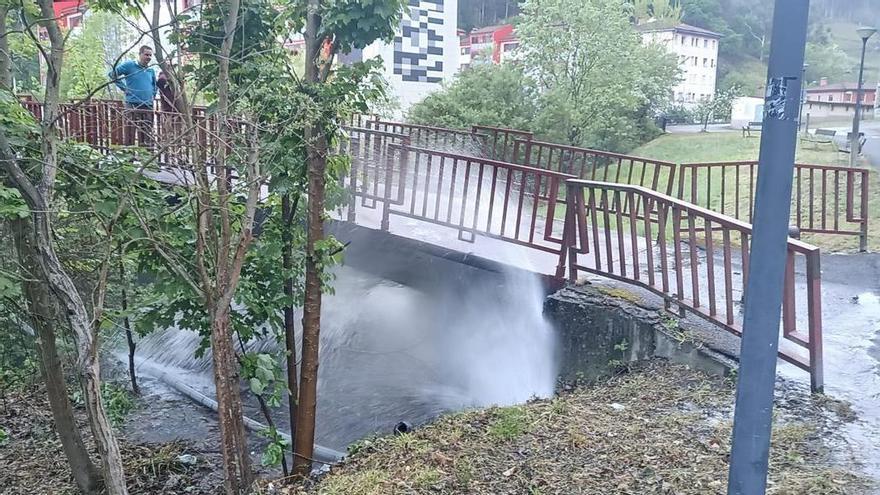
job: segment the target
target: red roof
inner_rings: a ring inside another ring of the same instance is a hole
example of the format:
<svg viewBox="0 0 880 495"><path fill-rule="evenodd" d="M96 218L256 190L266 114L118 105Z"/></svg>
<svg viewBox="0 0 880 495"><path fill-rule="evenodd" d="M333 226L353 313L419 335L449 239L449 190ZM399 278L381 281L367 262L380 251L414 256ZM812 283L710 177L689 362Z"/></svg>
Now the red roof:
<svg viewBox="0 0 880 495"><path fill-rule="evenodd" d="M496 31L509 26L509 24L505 24L499 25L488 26L472 30L470 34L476 34L493 33Z"/></svg>
<svg viewBox="0 0 880 495"><path fill-rule="evenodd" d="M853 82L845 82L843 83L839 83L827 84L823 86L819 86L808 88L805 90L810 93L817 92L829 92L852 91L857 91L857 83ZM872 92L876 91L876 88L871 86L863 85L863 92Z"/></svg>

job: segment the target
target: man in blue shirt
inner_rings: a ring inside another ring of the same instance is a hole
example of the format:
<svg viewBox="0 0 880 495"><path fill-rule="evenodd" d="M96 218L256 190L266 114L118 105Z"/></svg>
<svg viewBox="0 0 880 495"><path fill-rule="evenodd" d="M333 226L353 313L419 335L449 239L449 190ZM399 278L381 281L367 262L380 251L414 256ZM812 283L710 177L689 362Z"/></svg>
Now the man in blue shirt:
<svg viewBox="0 0 880 495"><path fill-rule="evenodd" d="M134 145L135 129L137 134L137 144L148 147L152 145L153 125L153 104L157 91L157 83L155 71L150 66L154 51L148 46L140 46L138 60L123 62L108 73L108 77L125 93L126 122L125 145Z"/></svg>

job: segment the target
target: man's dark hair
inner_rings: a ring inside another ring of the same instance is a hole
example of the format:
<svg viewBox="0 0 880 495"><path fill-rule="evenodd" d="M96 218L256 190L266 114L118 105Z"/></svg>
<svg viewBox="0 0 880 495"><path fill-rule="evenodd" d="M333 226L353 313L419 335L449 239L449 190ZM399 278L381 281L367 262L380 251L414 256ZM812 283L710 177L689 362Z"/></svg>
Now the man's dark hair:
<svg viewBox="0 0 880 495"><path fill-rule="evenodd" d="M145 51L150 50L148 51L153 51L153 48L147 45L144 45L139 48L139 54L143 54Z"/></svg>

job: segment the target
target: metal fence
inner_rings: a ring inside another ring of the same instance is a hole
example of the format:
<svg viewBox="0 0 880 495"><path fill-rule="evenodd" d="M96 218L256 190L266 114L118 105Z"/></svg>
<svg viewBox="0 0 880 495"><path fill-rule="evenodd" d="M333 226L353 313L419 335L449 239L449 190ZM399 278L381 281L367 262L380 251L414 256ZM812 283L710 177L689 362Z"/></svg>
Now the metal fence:
<svg viewBox="0 0 880 495"><path fill-rule="evenodd" d="M512 153L518 163L523 163L534 167L568 173L581 179L637 185L672 195L676 168L676 163L590 149L531 140L514 140Z"/></svg>
<svg viewBox="0 0 880 495"><path fill-rule="evenodd" d="M389 229L390 217L397 216L411 218L456 230L459 241L474 242L481 236L560 255L564 227L560 208L564 202L564 183L571 175L483 158L405 145L388 144L388 158L385 171L379 174L387 181L378 190L382 191L382 229ZM559 278L563 276L561 269L556 273Z"/></svg>
<svg viewBox="0 0 880 495"><path fill-rule="evenodd" d="M675 307L683 317L688 311L740 336L742 331L740 313L749 271L749 248L752 232L749 224L652 190L638 186L572 179L567 184L566 226L564 234L569 280L574 282L581 271L636 285L663 297L667 309ZM818 248L790 238L784 292L782 335L779 352L781 358L810 373L813 390L822 389L821 273Z"/></svg>
<svg viewBox="0 0 880 495"><path fill-rule="evenodd" d="M407 135L412 145L452 152L478 156L482 156L483 150L485 144L482 136L463 130L448 129L437 127L380 120L376 119L372 120L367 119L364 123L365 128L373 129Z"/></svg>
<svg viewBox="0 0 880 495"><path fill-rule="evenodd" d="M799 163L795 165L792 192L791 224L804 233L831 234L859 237L860 251L867 251L869 182L869 169ZM679 165L678 198L751 223L753 218L758 161L737 161L732 162L692 163Z"/></svg>

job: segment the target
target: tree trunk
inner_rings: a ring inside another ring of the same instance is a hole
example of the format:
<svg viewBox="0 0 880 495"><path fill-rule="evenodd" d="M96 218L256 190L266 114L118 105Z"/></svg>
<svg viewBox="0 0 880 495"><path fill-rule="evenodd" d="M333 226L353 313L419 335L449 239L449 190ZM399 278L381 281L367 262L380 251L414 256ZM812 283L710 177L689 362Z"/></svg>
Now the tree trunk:
<svg viewBox="0 0 880 495"><path fill-rule="evenodd" d="M134 356L135 358L136 346L131 329L130 319L127 312L128 308L127 293L126 289L127 281L122 258L122 252L120 249L119 273L122 286L121 293L121 306L123 313L123 322L128 348L128 362L130 379L132 387L132 392L136 395L140 395L137 379Z"/></svg>
<svg viewBox="0 0 880 495"><path fill-rule="evenodd" d="M217 116L220 144L216 147L215 162L217 178L213 183L216 188L216 209L219 222L215 268L216 272L216 294L206 296L212 317L212 328L211 337L219 421L225 478L224 485L227 495L237 495L245 493L249 490L252 478L243 418L239 366L235 355L231 325L230 305L236 282L235 268L231 264L230 252L237 249L232 247L233 229L230 217L230 168L227 162L227 146L231 133L229 120L230 58L235 32L238 26L239 0L228 0L226 14L223 20L224 34L218 56L217 103ZM242 225L243 235L250 225Z"/></svg>
<svg viewBox="0 0 880 495"><path fill-rule="evenodd" d="M297 361L294 314L292 267L292 235L293 221L296 209L296 205L291 205L290 194L286 193L282 199L282 265L285 273L284 292L288 302L284 309L284 322L286 353L288 398L291 444L291 451L295 456L296 421L298 394Z"/></svg>
<svg viewBox="0 0 880 495"><path fill-rule="evenodd" d="M308 187L305 295L303 310L302 357L296 420L296 435L294 450L293 474L304 477L308 475L311 469L314 446L320 330L322 295L321 266L315 246L325 238L323 222L327 141L317 122L308 122L304 130L304 138L306 143ZM319 72L317 64L322 41L318 36L321 19L319 12L320 0L309 0L306 24L306 61L305 74L306 84L319 84Z"/></svg>
<svg viewBox="0 0 880 495"><path fill-rule="evenodd" d="M225 492L229 495L246 494L251 482L250 460L246 441L239 381L240 376L238 363L235 356L232 332L230 328L230 310L228 305L222 304L212 310L212 329L211 342L215 384L218 407L218 417L221 439L221 451L223 458L225 479L224 484Z"/></svg>
<svg viewBox="0 0 880 495"><path fill-rule="evenodd" d="M104 409L100 391L100 367L97 355L97 339L93 331L92 321L81 297L69 275L62 266L55 251L51 223L51 212L54 208L53 193L58 166L57 161L57 120L59 109L59 83L63 60L65 39L55 19L52 0L38 0L42 18L41 25L46 30L51 46L45 59L47 76L44 103L44 112L41 128L42 141L41 152L42 167L39 186L35 186L20 167L4 134L0 132L0 154L1 162L32 212L35 246L40 267L50 289L62 306L74 337L77 355L77 370L81 378L90 425L102 463L104 483L107 495L127 495L120 451Z"/></svg>
<svg viewBox="0 0 880 495"><path fill-rule="evenodd" d="M297 410L294 469L294 474L304 476L309 474L314 445L319 357L320 325L322 298L322 286L319 254L315 249L316 244L324 239L324 227L323 223L326 157L326 141L322 133L313 124L305 128L305 139L310 143L308 153L308 222L305 296L303 316L302 353L299 398Z"/></svg>
<svg viewBox="0 0 880 495"><path fill-rule="evenodd" d="M76 484L80 491L85 494L98 494L101 480L99 473L84 445L80 432L76 424L65 381L62 365L57 351L55 334L52 324L53 310L46 284L41 280L39 264L37 260L27 219L17 219L12 222L15 235L19 261L23 271L23 281L22 286L32 325L37 330L41 369L56 430Z"/></svg>

